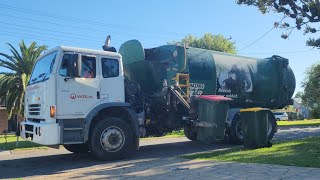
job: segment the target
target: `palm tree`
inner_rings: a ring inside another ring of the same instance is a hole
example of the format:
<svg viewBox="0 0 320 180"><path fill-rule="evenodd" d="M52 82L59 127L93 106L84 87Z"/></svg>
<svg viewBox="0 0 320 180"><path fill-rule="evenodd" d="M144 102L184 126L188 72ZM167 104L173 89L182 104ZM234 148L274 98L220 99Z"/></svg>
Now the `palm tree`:
<svg viewBox="0 0 320 180"><path fill-rule="evenodd" d="M9 55L4 53L0 53L0 66L10 71L8 72L0 72L0 74L4 74L0 78L0 98L6 99L7 110L10 115L14 112L15 113L23 114L24 92L31 75L33 66L36 61L36 59L40 56L42 52L48 48L45 46L37 46L36 42L32 42L29 47L26 46L23 40L19 44L20 52L9 43L7 43L10 47L10 51L12 55Z"/></svg>

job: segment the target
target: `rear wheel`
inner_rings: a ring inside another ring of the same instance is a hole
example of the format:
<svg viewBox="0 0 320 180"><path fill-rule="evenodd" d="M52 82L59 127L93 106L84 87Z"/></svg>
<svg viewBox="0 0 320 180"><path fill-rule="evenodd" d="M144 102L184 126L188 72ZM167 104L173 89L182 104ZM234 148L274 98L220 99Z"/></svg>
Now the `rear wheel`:
<svg viewBox="0 0 320 180"><path fill-rule="evenodd" d="M230 131L230 138L232 143L235 144L239 144L243 143L242 125L241 122L240 115L235 115L231 124Z"/></svg>
<svg viewBox="0 0 320 180"><path fill-rule="evenodd" d="M134 153L135 151L135 147L133 138L133 132L129 124L123 120L119 118L113 117L109 117L100 120L95 124L90 135L89 146L91 153L99 159L104 160L115 160L124 158Z"/></svg>
<svg viewBox="0 0 320 180"><path fill-rule="evenodd" d="M190 125L188 126L184 126L184 133L186 137L190 140L195 141L197 140L197 135L196 128Z"/></svg>
<svg viewBox="0 0 320 180"><path fill-rule="evenodd" d="M64 145L63 145L65 149L66 149L71 152L79 154L82 153L88 153L89 151L88 145L86 144L66 144Z"/></svg>
<svg viewBox="0 0 320 180"><path fill-rule="evenodd" d="M241 144L243 143L243 139L242 128L241 119L239 114L235 115L233 120L231 124L230 130L230 134L231 142L234 144ZM276 132L276 120L273 114L270 111L268 118L268 139L271 140Z"/></svg>
<svg viewBox="0 0 320 180"><path fill-rule="evenodd" d="M269 142L273 137L274 135L277 131L277 125L275 117L271 111L270 111L268 115L268 136Z"/></svg>

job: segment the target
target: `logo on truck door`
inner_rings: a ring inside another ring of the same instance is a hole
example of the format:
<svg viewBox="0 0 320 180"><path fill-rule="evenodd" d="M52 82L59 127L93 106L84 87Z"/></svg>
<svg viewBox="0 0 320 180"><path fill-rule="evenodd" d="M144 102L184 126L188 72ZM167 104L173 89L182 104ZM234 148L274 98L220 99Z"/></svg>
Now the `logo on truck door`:
<svg viewBox="0 0 320 180"><path fill-rule="evenodd" d="M93 96L89 95L78 95L74 93L72 93L71 95L70 93L70 98L73 99L78 99L76 98L80 99L84 99L93 98Z"/></svg>

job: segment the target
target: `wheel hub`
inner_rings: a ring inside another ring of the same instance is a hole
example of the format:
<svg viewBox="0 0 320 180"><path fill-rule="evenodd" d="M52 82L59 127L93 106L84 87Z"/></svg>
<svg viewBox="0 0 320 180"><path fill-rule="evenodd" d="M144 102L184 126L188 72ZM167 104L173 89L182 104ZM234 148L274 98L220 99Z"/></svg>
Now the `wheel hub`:
<svg viewBox="0 0 320 180"><path fill-rule="evenodd" d="M106 151L113 152L117 151L122 148L123 145L125 141L125 137L123 131L117 127L109 127L103 131L100 140L100 142L102 146Z"/></svg>

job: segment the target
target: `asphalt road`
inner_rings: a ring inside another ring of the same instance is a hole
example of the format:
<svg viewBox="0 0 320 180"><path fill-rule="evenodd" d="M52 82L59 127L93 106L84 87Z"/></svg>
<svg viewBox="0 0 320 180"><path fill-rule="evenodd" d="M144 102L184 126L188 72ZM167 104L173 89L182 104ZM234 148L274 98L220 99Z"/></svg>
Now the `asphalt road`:
<svg viewBox="0 0 320 180"><path fill-rule="evenodd" d="M158 169L165 166L168 168L174 169L176 165L185 161L184 159L174 157L186 154L218 150L232 147L231 145L225 144L220 144L206 145L190 141L185 138L157 138L155 139L145 139L141 141L141 146L138 153L127 159L119 161L109 162L105 162L97 160L86 154L79 155L70 153L61 147L59 150L54 149L30 151L16 151L12 154L4 155L0 155L0 178L8 179L15 178L49 178L57 179L82 178L86 179L89 178L105 178L126 179L130 177L136 178L141 176L134 175L130 176L129 175L135 172L139 172L147 174L153 172L149 172L148 169ZM315 128L294 128L280 129L273 139L278 141L315 136L320 136L320 127ZM160 175L159 179L164 179Z"/></svg>

